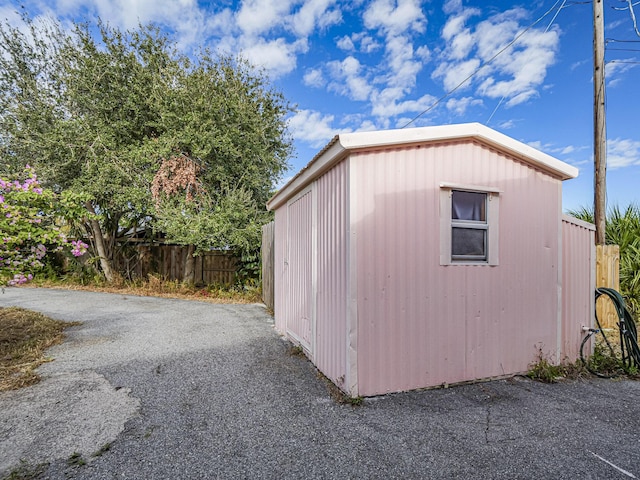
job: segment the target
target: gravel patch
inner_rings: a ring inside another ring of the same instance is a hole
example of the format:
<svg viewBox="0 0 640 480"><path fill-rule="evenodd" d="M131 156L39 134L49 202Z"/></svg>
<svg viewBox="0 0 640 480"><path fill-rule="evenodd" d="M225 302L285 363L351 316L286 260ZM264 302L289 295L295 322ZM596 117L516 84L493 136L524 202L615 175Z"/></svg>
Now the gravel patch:
<svg viewBox="0 0 640 480"><path fill-rule="evenodd" d="M545 385L519 377L506 380L367 398L361 407L335 403L324 381L306 358L291 354L291 345L274 332L272 319L261 305L217 305L199 302L60 290L13 288L0 297L0 306L16 305L36 310L58 319L85 322L68 330L69 339L48 352L55 360L39 368L44 380L38 385L0 396L0 479L22 465L47 464L39 478L60 479L362 478L595 479L640 477L640 382L591 379Z"/></svg>

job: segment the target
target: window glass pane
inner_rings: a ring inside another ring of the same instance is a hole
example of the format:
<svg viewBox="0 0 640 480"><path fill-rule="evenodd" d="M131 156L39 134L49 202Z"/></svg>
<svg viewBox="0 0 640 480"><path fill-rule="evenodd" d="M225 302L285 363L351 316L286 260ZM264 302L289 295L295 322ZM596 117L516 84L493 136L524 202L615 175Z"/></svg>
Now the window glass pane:
<svg viewBox="0 0 640 480"><path fill-rule="evenodd" d="M452 230L452 256L470 256L475 257L472 259L484 259L486 256L486 230L482 229L461 228L455 227Z"/></svg>
<svg viewBox="0 0 640 480"><path fill-rule="evenodd" d="M452 190L452 219L486 222L486 193L471 192Z"/></svg>

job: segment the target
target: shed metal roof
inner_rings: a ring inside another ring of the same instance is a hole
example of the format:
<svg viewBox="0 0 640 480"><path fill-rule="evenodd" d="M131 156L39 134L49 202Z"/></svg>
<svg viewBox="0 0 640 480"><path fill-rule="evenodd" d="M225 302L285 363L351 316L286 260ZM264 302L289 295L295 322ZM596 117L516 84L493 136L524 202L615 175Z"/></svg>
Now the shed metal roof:
<svg viewBox="0 0 640 480"><path fill-rule="evenodd" d="M459 124L402 129L345 133L337 135L299 172L267 202L267 209L272 210L278 207L323 173L347 156L349 152L380 148L458 140L475 140L509 154L562 180L574 178L578 175L578 169L532 147L479 123Z"/></svg>

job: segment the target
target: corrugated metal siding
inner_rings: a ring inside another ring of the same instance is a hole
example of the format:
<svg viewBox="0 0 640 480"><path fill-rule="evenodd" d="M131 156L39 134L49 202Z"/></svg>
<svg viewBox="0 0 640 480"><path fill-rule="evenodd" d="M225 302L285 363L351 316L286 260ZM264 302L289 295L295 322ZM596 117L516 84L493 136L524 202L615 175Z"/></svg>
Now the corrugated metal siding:
<svg viewBox="0 0 640 480"><path fill-rule="evenodd" d="M287 207L286 204L275 211L274 267L274 308L275 326L277 331L283 335L286 331L286 313L288 310L288 296L287 292L289 283L286 274L287 270L286 265L286 261L288 246L288 241L287 234L288 230L287 219Z"/></svg>
<svg viewBox="0 0 640 480"><path fill-rule="evenodd" d="M563 240L562 293L562 311L563 323L562 328L561 359L573 362L579 358L579 348L584 335L582 326L592 327L594 323L593 317L595 306L595 232L594 227L565 216L562 222Z"/></svg>
<svg viewBox="0 0 640 480"><path fill-rule="evenodd" d="M496 376L525 371L539 349L554 356L558 347L558 283L561 185L559 181L484 146L470 143L452 143L355 154L351 156L351 175L357 176L357 190L349 194L356 197L358 302L358 394L368 395ZM440 266L439 195L441 182L495 187L501 190L500 199L499 266Z"/></svg>
<svg viewBox="0 0 640 480"><path fill-rule="evenodd" d="M317 291L316 295L317 309L315 362L318 368L341 388L345 388L346 364L346 336L347 294L348 200L347 195L348 175L347 162L343 161L316 181L317 195Z"/></svg>
<svg viewBox="0 0 640 480"><path fill-rule="evenodd" d="M287 294L288 300L287 307L284 313L286 320L286 332L299 342L311 353L311 337L313 313L313 263L314 259L313 242L313 192L310 188L288 204L288 230L287 237L289 242L285 266L288 285Z"/></svg>

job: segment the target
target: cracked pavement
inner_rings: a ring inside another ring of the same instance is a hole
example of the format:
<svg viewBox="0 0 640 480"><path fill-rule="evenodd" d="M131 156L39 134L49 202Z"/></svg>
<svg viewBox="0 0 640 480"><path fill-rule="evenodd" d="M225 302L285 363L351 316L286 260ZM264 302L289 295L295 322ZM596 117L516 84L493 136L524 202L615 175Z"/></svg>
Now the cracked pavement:
<svg viewBox="0 0 640 480"><path fill-rule="evenodd" d="M68 340L47 352L55 360L40 367L42 383L22 390L0 394L0 479L19 469L39 469L39 474L29 478L64 479L354 478L607 479L640 477L640 381L589 379L546 385L519 377L503 380L367 398L360 407L336 403L312 364L303 357L291 354L291 345L274 332L272 319L261 305L225 305L114 294L12 287L0 299L0 306L16 305L36 310L58 319L84 322L68 330Z"/></svg>

